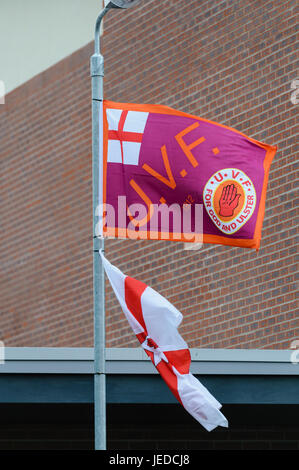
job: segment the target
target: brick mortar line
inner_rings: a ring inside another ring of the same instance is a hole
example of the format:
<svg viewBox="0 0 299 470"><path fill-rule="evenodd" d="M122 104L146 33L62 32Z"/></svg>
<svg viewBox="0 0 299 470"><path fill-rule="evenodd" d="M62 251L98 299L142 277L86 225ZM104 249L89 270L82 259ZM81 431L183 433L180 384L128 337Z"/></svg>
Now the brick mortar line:
<svg viewBox="0 0 299 470"><path fill-rule="evenodd" d="M30 318L30 323L27 319L24 321L30 325L38 324L39 326L41 322L38 320L41 319L44 325L37 329L44 330L45 324L54 325L58 322L61 322L61 319L65 321L65 327L69 322L66 320L65 313L74 312L74 308L69 310L58 310L57 314L51 311L51 312L47 311L45 317L45 313L36 312L35 316ZM92 303L91 301L91 306L90 311L82 311L71 318L77 318L78 317L82 318L81 323L82 321L82 326L86 325L86 316L87 312L90 316L91 324L93 319ZM13 322L12 318L8 316L7 321L3 324L10 329ZM55 315L55 319L48 321L54 315ZM27 332L31 331L29 328ZM79 310L75 310L76 312ZM51 317L49 316L51 313Z"/></svg>
<svg viewBox="0 0 299 470"><path fill-rule="evenodd" d="M111 34L110 29L112 33L117 29L121 33L122 31L125 32L127 31L127 26L123 19L118 20L120 21L113 21L113 25L109 29L109 25L104 28L107 34ZM159 14L165 10L161 9L160 5L155 8L151 7L150 10L152 18L155 15L152 13L157 13L157 16L162 16ZM225 0L220 2L219 7L224 4L228 4L227 5L226 9L232 8L234 4L232 0ZM143 8L140 10L141 14L138 19L142 18L146 18L148 23L148 11ZM205 11L209 11L215 9L215 4L210 1L211 6ZM209 16L208 18L211 18L221 13L215 12L217 13ZM134 15L132 13L132 22L135 23ZM119 24L124 24L123 29L119 28ZM178 9L179 13L183 12L184 10ZM178 17L176 13L172 14L176 18ZM161 22L165 22L164 16L162 18ZM186 16L189 17L189 14L187 10ZM207 21L207 19L203 17L203 21ZM172 3L176 6L176 1ZM268 4L273 2L269 0ZM163 26L161 29L165 29ZM223 15L223 11L221 12ZM103 21L107 21L107 19ZM130 17L131 19L131 14Z"/></svg>
<svg viewBox="0 0 299 470"><path fill-rule="evenodd" d="M282 305L288 305L292 308L291 304L297 302L294 300L292 300L278 304L273 307L267 307L259 309L260 302L255 302L254 304L250 304L250 306L256 307L254 311L249 311L245 313L240 313L241 309L246 310L246 306L242 308L237 308L229 309L225 312L221 311L222 305L213 307L203 307L202 310L199 310L193 313L186 313L188 319L189 317L191 322L194 316L202 317L202 319L207 321L209 317L210 320L217 319L222 316L225 316L229 313L234 315L233 319L232 318L226 321L232 320L237 320L244 317L250 317L252 314L255 318L252 322L258 322L259 320L263 320L268 317L267 310L273 310L273 308L279 307ZM276 318L282 314L285 318L287 315L292 310L288 310L287 312L281 313L277 313L272 316ZM259 319L255 317L258 314L263 314L263 317ZM218 314L213 312L218 309ZM212 314L212 316L208 317L209 314Z"/></svg>
<svg viewBox="0 0 299 470"><path fill-rule="evenodd" d="M216 249L214 245L207 244L203 246L205 246L207 250L204 250L205 255L210 254L208 253L212 252L212 256L205 256L204 260L210 259L216 256L221 256L225 251L222 253L215 253ZM238 256L245 252L239 249L241 248L235 247L230 247L233 249L238 250L235 255ZM267 248L272 247L280 243L277 241L267 245ZM259 255L259 259L260 259L266 256L269 256L269 254L274 252L269 252L271 253L264 253L264 255ZM185 250L179 249L179 247L176 251L176 253L185 253ZM286 232L284 231L286 230L282 229L278 232L276 232L276 234ZM165 247L162 246L160 250L158 251L162 252L165 251ZM116 261L119 260L118 256L117 258L113 258L115 262ZM152 254L152 251L150 247L149 250L149 254ZM165 265L169 265L169 262L165 261ZM144 247L140 247L140 251L144 249ZM134 250L134 253L138 253L139 250L137 251ZM248 263L248 260L245 260L244 263ZM193 257L193 253L188 256ZM203 250L198 250L202 253L203 253ZM179 261L175 261L173 262L177 262ZM194 257L193 260L191 261L194 261ZM269 235L272 236L272 234ZM157 251L154 252L157 253ZM223 249L224 251L224 246ZM128 255L129 257L129 252Z"/></svg>
<svg viewBox="0 0 299 470"><path fill-rule="evenodd" d="M265 128L265 131L261 130L252 134L252 137L255 138L254 135L262 133L266 131L268 132L278 126L293 119L295 119L295 116L291 116L290 118L285 119L285 120L278 123L276 123L270 127ZM254 119L254 116L249 118L242 121L238 121L238 126L240 126L244 123L245 123L249 120ZM267 115L268 113L270 114L272 108L272 113L275 106L271 107L268 111L267 109ZM234 119L239 117L243 115L245 113L239 113L238 115L234 116ZM279 134L280 134L287 131L287 129L283 129L285 130L279 130ZM294 127L294 131L296 129L296 125L295 124L290 128L293 129ZM273 136L274 135L270 133L269 137ZM284 140L285 139L281 139L278 143ZM261 110L261 114L265 112ZM256 108L252 108L250 109L254 109Z"/></svg>
<svg viewBox="0 0 299 470"><path fill-rule="evenodd" d="M243 34L247 34L249 38L248 43L251 39L249 34L256 30L256 26L252 20L252 28L248 31L244 30L244 23L238 27L240 18L238 18L230 24L231 30L233 31L237 38L240 31L244 31ZM205 35L200 37L199 43L200 42L205 39L209 39L212 34L213 37L213 31L216 25L212 24L204 31L207 31ZM210 43L211 47L209 50L213 49L214 44L219 44L219 39L224 37L223 36L227 37L227 32L225 31L227 28L227 24L225 23L222 28L218 29L219 31L223 30L223 34L214 41ZM194 25L188 28L184 28L182 23L182 29L179 34L178 37L187 33L194 30ZM272 31L275 27L270 25L267 29L260 33L256 34L255 39L259 37L263 38L265 31ZM169 32L165 33L166 34L159 35L160 40L169 37ZM281 18L281 12L278 12L275 16L270 19L274 22L277 17ZM174 14L175 21L173 22L174 26L177 26L177 16ZM286 11L286 17L281 20L287 22L289 18ZM258 9L256 9L256 14L254 17L250 16L252 18L259 17ZM151 49L154 53L156 49L159 49L159 43L156 48ZM223 17L219 11L220 23ZM171 22L168 25L168 31L170 30ZM237 24L237 28L233 28L233 24ZM155 35L154 33L153 36L157 35L159 31L155 31ZM264 4L263 7L260 7L261 10L264 10L265 6ZM274 6L272 10L277 11ZM246 19L246 14L244 18L242 15L242 19ZM175 49L175 47L171 47L170 50ZM166 30L163 26L161 30ZM107 35L109 34L109 30L107 30ZM121 29L118 34L121 35ZM186 38L185 42L189 40ZM116 43L115 48L118 47ZM158 25L155 23L156 27ZM118 63L116 60L116 64ZM105 42L105 35L104 40ZM229 45L229 40L228 43Z"/></svg>
<svg viewBox="0 0 299 470"><path fill-rule="evenodd" d="M20 129L26 129L28 126L27 122L24 122L23 115L27 116L29 112L30 114L31 121L37 121L37 126L41 116L50 116L48 121L56 123L57 119L57 113L64 115L68 118L73 114L79 117L79 111L82 110L82 102L87 108L87 104L91 104L91 95L85 96L87 92L85 87L85 82L82 81L81 85L76 88L72 87L70 92L70 83L64 87L59 87L59 81L57 78L55 88L59 88L59 93L55 93L55 89L49 96L49 99L44 98L44 94L41 90L37 99L28 98L21 111L14 112L10 110L7 111L6 116L4 115L8 130L11 126L11 122ZM78 93L81 93L80 99L81 103L81 108L78 107ZM65 105L70 103L72 104L67 107ZM42 101L43 105L41 108L41 102Z"/></svg>
<svg viewBox="0 0 299 470"><path fill-rule="evenodd" d="M259 108L263 108L263 106L272 102L281 96L286 96L288 92L290 95L292 91L290 87L290 92L288 91L283 92L281 95L277 95L272 99L270 99L250 108L238 114L234 114L229 120L236 119L245 114L246 113L250 113ZM241 104L237 104L234 108L230 107L227 111L220 112L220 116L228 112L229 113L238 108L252 101L248 97L248 100ZM278 125L282 124L292 119L295 119L295 115L286 118L282 121L280 121L270 128L267 128L267 131ZM241 121L238 121L237 125L243 124L245 122L257 116L246 116L246 118ZM279 104L280 105L273 104L272 109L275 107L289 104L294 107L296 105L292 105L290 101L286 101ZM271 109L261 109L259 113L270 113ZM292 107L288 108L281 114L286 114L290 112L293 108ZM221 121L220 124L225 124L225 120L222 119L222 123ZM213 102L209 102L209 106L211 106ZM265 132L260 130L259 130L258 133ZM196 104L196 101L192 102ZM223 105L219 105L220 108Z"/></svg>
<svg viewBox="0 0 299 470"><path fill-rule="evenodd" d="M160 282L159 286L159 290L164 291L169 293L169 295L174 296L175 294L168 291L172 288L166 285L171 281L167 280L168 281ZM215 282L213 274L215 273L211 273L202 276L206 278L210 279L200 286L202 288L209 285L210 282ZM252 271L257 268L255 267L248 269L241 272L243 276L246 272L250 276L247 280L257 277ZM143 278L146 278L146 280L151 279L151 277L155 275L155 272L152 272L153 270L150 272L143 273L139 273L136 275L142 275ZM190 275L194 274L195 276L196 274L200 275L201 271L199 268L198 270L194 270L189 273ZM178 284L186 275L177 276L175 280ZM227 272L227 267L222 269L216 273L221 276L221 274ZM287 267L292 267L298 264L294 262ZM268 265L270 263L266 263L260 266L262 268ZM197 280L190 277L190 282ZM189 268L191 263L183 266ZM288 273L287 275L281 277L287 277L293 273ZM280 268L274 270L279 271L282 269ZM273 281L269 278L269 282ZM245 282L244 280L239 282ZM259 274L262 275L263 273ZM183 281L186 282L188 281Z"/></svg>
<svg viewBox="0 0 299 470"><path fill-rule="evenodd" d="M238 70L234 70L228 74L224 75L224 79L233 76L236 72L240 73L248 68L250 64L244 66L244 62L248 61L248 59L252 59L252 64L258 64L265 60L265 56L258 60L254 60L254 56L263 53L260 51L255 54L249 54L244 59L239 60L237 64L232 64L229 66L217 70L217 75L220 75L230 69L234 69L238 66ZM210 83L211 78L216 74L213 71L213 75L209 75L203 79L196 82L198 87L203 83ZM148 68L143 68L142 72L140 72L136 75L136 79L137 77L142 75L146 72L151 72L152 68L151 61L152 63L152 59L149 59L149 64ZM275 45L287 40L296 37L296 31L288 36L279 40L275 41ZM179 71L181 67L183 70L185 66L182 59L176 62L176 70ZM113 62L113 70L116 70L121 63L121 59L119 62ZM163 71L169 67L166 65L160 69L160 75L164 76L163 75ZM205 57L208 57L208 53L206 56L201 56L201 61L206 63ZM296 51L294 51L287 55L282 58L288 57L296 53ZM277 54L280 51L274 51L270 56ZM110 85L112 90L115 85L111 81ZM265 48L273 46L273 43L269 43ZM171 49L176 50L177 48L176 43ZM122 82L127 83L130 79L129 77ZM236 57L230 55L227 59L232 59ZM169 51L167 50L166 58L169 57ZM281 51L285 48L291 46L287 45L281 49ZM107 76L109 76L110 71L108 67ZM242 63L244 68L240 68ZM288 31L288 28L282 31ZM215 58L215 64L218 62ZM158 80L155 85L159 84ZM281 60L280 56L277 60ZM163 63L163 59L159 63ZM206 67L208 71L208 67L206 66ZM149 88L149 85L146 86ZM267 57L269 57L269 53ZM160 82L162 82L161 78Z"/></svg>
<svg viewBox="0 0 299 470"><path fill-rule="evenodd" d="M252 299L257 296L262 296L267 293L289 286L293 285L293 289L285 293L280 293L270 299L276 298L282 295L287 295L291 293L297 292L299 285L295 285L299 283L295 279L285 283L281 286L277 285L273 287L251 294L246 295L246 290L250 291L251 289L262 286L266 287L273 280L269 281L262 281L258 284L243 287L238 289L238 296L235 296L233 300L226 300L225 297L233 294L229 293L221 293L221 289L226 289L226 286L211 288L208 283L198 286L201 290L205 285L209 286L206 292L198 293L192 296L188 295L188 301L203 296L208 293L209 294L213 294L213 292L219 292L219 295L213 296L213 300L223 298L223 305L233 303L243 299L247 299L249 295ZM284 279L289 276L283 275L275 278L275 282L278 280ZM238 286L238 282L242 282L246 283L246 281L237 281L237 283L230 284L233 286ZM189 287L191 288L189 290L194 291L196 288ZM188 290L185 285L184 293ZM245 290L245 296L241 295ZM294 266L298 263L293 263ZM184 302L185 298L181 300ZM207 300L209 303L210 299Z"/></svg>
<svg viewBox="0 0 299 470"><path fill-rule="evenodd" d="M270 55L264 56L264 55L259 59L252 61L252 64L244 65L243 69L238 68L238 70L234 71L229 74L218 80L219 81L224 81L235 73L239 73L246 69L252 65L257 65L269 58L276 55L281 52L285 49L295 45L291 43L291 45L288 44L277 51L272 52ZM215 73L218 75L230 69L238 67L236 66L255 57L249 54L239 61L221 69ZM196 85L199 89L201 84L208 83L207 87L211 87L210 83L211 83L210 79L215 75L214 71L213 76L211 75L199 80L196 80ZM275 62L274 63L280 62L282 59L286 59L297 53L295 48L293 51L288 54L281 57L274 58ZM289 39L294 39L294 36L296 36L296 31L289 36L274 43L275 45L280 43ZM233 93L234 92L245 87L242 85L241 87L235 88L233 89ZM270 62L264 66L266 67L271 67L274 62ZM187 96L190 97L199 92L196 91ZM185 68L182 60L178 63L182 63L181 68ZM261 50L254 55L260 55L262 54ZM249 73L252 75L256 75L254 70ZM261 76L258 80L265 78L265 75L261 75ZM226 87L232 86L232 84L227 84ZM292 62L285 65L286 66L292 64ZM241 80L244 80L244 76L242 76ZM192 88L195 84L189 87ZM147 85L148 89L149 87L148 83ZM263 72L264 70L259 69ZM269 72L270 75L272 72ZM278 68L275 72L277 72Z"/></svg>
<svg viewBox="0 0 299 470"><path fill-rule="evenodd" d="M287 94L291 95L292 91L295 91L290 89L286 91L279 95L275 95L272 100L270 99L250 108L245 111L235 115L233 115L231 119L236 119L243 115L247 113L252 112L265 105L270 103L276 99L281 96L286 96ZM272 108L283 105L289 104L290 108L283 112L282 115L289 113L293 108L295 111L295 106L288 100L278 105L273 105ZM285 122L287 122L291 119L295 119L295 115L286 118L282 121L280 121L273 126L269 128L267 126L267 131L272 128ZM237 108L241 107L252 100L249 100L241 104L237 104L234 108L229 108L228 112L230 112ZM270 113L271 108L267 109L261 109L259 114L266 113ZM238 121L238 125L240 125L247 121L244 119L242 121ZM254 119L255 116L247 116L247 120ZM212 102L209 102L209 105L212 105ZM259 130L258 133L262 132L264 131ZM219 123L224 124L223 121ZM263 95L258 95L261 96Z"/></svg>
<svg viewBox="0 0 299 470"><path fill-rule="evenodd" d="M188 106L190 106L195 103L199 106L201 103L202 98L200 96L198 99L198 94L199 94L201 90L206 91L204 85L202 89L198 88L198 90L194 91L192 94L188 95L189 103L188 101ZM178 107L182 107L181 100L183 103L185 98L184 98L182 94L178 99L177 97L175 101L178 105ZM166 93L162 92L157 96L157 101L160 101L160 98L164 101L163 97ZM252 93L258 88L263 88L263 85L258 86L250 91L248 91L248 93ZM209 101L206 105L205 102L203 105L207 107L211 107L213 101ZM238 103L234 108L230 108L229 110L222 111L224 112L222 113L230 111L240 106ZM258 95L253 98L258 100L260 96L263 96L270 92L268 92L261 95ZM178 94L180 92L174 91L172 97ZM238 97L236 97L232 99L237 102ZM236 79L233 83L237 83L240 80ZM226 95L224 95L225 98L225 96L230 94L232 92L228 91ZM263 77L266 78L267 76L271 76L271 72L266 76ZM242 86L240 88L240 91L246 87ZM152 89L150 89L148 94L152 93ZM254 78L254 83L261 79L255 80ZM284 83L283 81L281 87L282 87ZM216 94L218 91L218 89L216 89ZM192 97L194 97L194 99L192 102ZM233 85L234 84L229 85L232 87ZM228 88L228 85L224 86ZM191 86L187 88L192 88L192 86ZM292 90L290 88L290 94ZM142 101L147 101L147 99L146 99ZM286 76L286 73L283 75ZM290 82L291 84L291 80L290 78ZM217 101L217 99L214 100ZM246 102L243 103L246 104Z"/></svg>
<svg viewBox="0 0 299 470"><path fill-rule="evenodd" d="M248 269L244 271L238 272L238 275L248 273L250 274L254 269L258 269L258 267L253 267L252 269ZM162 291L165 284L166 283L170 281L168 280L164 282L160 282L159 287ZM185 275L181 275L183 276L177 276L175 280L177 284ZM224 272L228 272L227 271L228 268L224 268L223 270L217 272L219 275ZM188 275L195 273L201 274L197 270L193 270L188 273ZM202 288L210 283L206 282L200 286ZM268 262L260 266L261 268L268 265L270 263ZM254 278L257 276L252 273L252 277L246 278L249 279ZM293 263L289 265L287 267L295 265L298 263ZM176 294L169 293L170 296L174 296ZM146 278L148 279L149 278L148 273L147 274ZM165 288L166 291L170 290L168 289L170 288ZM188 265L184 265L184 267L188 267ZM206 277L208 276L204 276L202 277ZM199 294L196 295L199 296ZM212 278L213 280L213 275Z"/></svg>
<svg viewBox="0 0 299 470"><path fill-rule="evenodd" d="M248 94L252 94L258 88L263 88L268 85L267 83L260 85L258 83L261 79L266 77L263 74L262 77L256 78L250 82L250 89L248 86L248 82L236 88L231 89L233 84L228 84L223 87L230 89L225 93L221 93L221 99L229 98L231 101L239 99L237 92L243 89L247 90ZM219 90L216 89L213 91L206 90L209 97L209 101L207 104L209 105L215 101L219 101ZM253 99L257 100L266 95L267 94L271 94L272 97L271 91L273 91L273 87L269 87L269 89L264 93L256 95ZM276 82L278 82L277 85L282 88L286 86L285 83L281 83L281 77L271 81L272 86ZM192 93L188 94L188 98L198 94L199 90ZM282 57L287 58L295 53L295 50L287 55ZM281 96L282 96L287 92L284 92L276 96L272 99L276 99ZM245 81L245 77L242 77L241 80L236 80L236 82ZM257 86L253 87L251 86L256 82ZM295 90L289 89L290 93ZM225 82L225 78L221 80ZM190 88L194 88L190 84ZM255 70L251 72L254 74ZM287 65L293 64L292 62ZM201 80L204 82L207 80ZM193 101L189 102L193 104ZM260 60L265 60L264 58ZM237 94L237 96L233 95ZM212 86L209 87L213 88Z"/></svg>
<svg viewBox="0 0 299 470"><path fill-rule="evenodd" d="M252 268L246 269L242 271L238 271L238 275L242 274L250 273L254 270L257 269L259 270L265 266L269 266L269 261L263 264L257 265L253 265ZM155 268L146 272L146 277L149 278L153 276L155 272ZM194 269L188 272L188 276L192 275L194 273L200 273L200 270L196 269ZM221 275L221 273L226 273L228 268L224 267L223 269L217 271L217 274ZM191 267L190 266L191 263L182 265L181 263L180 265L180 269L187 267ZM248 265L248 261L244 261L240 263L239 262L238 266L243 265ZM185 273L184 275L176 277L176 282L178 283L181 278L185 276ZM210 276L215 273L210 273L212 274L207 274L203 276L205 277ZM293 264L286 266L288 267L298 264L296 263L291 263ZM207 268L204 265L204 261L201 269ZM161 289L163 288L163 281L160 285ZM165 263L165 265L169 266L169 263ZM266 255L262 257L265 258L269 255ZM253 277L257 277L256 276L253 272ZM163 266L158 267L162 269ZM273 268L272 270L269 272L273 272ZM169 282L169 280L168 280L164 282ZM237 266L233 266L231 267L235 267ZM143 274L145 273L141 273L139 274ZM213 275L212 278L213 280Z"/></svg>
<svg viewBox="0 0 299 470"><path fill-rule="evenodd" d="M255 332L259 330L253 330L250 332L238 333L238 334L236 333L231 336L230 335L230 340L234 338L242 339L243 338L247 336L254 335ZM276 334L273 330L272 333L272 335L274 332L274 334L278 335L282 332L281 331L277 331ZM211 333L214 335L217 337L218 337L218 334L216 333ZM216 338L216 342L218 339L218 341L222 339L221 338ZM223 339L226 339L225 336ZM269 335L271 334L269 331ZM287 331L289 330L284 330ZM258 336L257 338L259 338ZM206 345L205 346L206 348Z"/></svg>
<svg viewBox="0 0 299 470"><path fill-rule="evenodd" d="M234 321L245 317L239 316L241 317L235 317L232 319L225 320L221 322L214 325L215 326L220 326L221 329L225 329L227 331L232 329L241 328L245 326L249 326L254 324L256 323L265 322L266 320L275 319L279 316L278 315L274 315L272 316L266 317L262 319L258 319L241 324L237 324L228 328L227 329L228 324L230 321ZM296 317L292 319L285 319L281 321L281 320L276 323L267 324L262 328L270 328L279 325L284 325L288 323L296 321ZM199 328L203 330L205 330L208 328L213 328L213 324L203 325L200 323L206 321L203 317L199 322ZM261 328L259 324L256 329ZM209 334L208 331L207 334ZM212 330L211 333L213 332Z"/></svg>
<svg viewBox="0 0 299 470"><path fill-rule="evenodd" d="M53 113L50 111L42 117L46 120L46 127L44 127L38 132L33 132L31 125L30 132L26 132L26 128L27 124L24 124L23 128L19 126L15 122L14 128L14 132L10 133L7 145L3 147L3 152L10 148L10 142L14 140L14 138L22 136L22 134L27 134L22 138L26 143L30 141L30 145L35 140L39 143L41 138L49 133L48 129L54 130L58 126L62 126L61 134L65 130L69 130L73 128L68 124L67 119L67 112L64 117L64 115L56 115L56 119L49 119L49 116L53 116ZM76 129L68 134L73 135L79 132L82 132L83 129L89 129L91 132L91 120L86 116L84 120L78 121ZM50 136L47 140L43 140L43 144L46 142L53 142L53 136ZM38 118L36 117L36 126L39 127ZM21 144L17 147L22 148L24 147ZM21 118L20 122L24 122ZM85 123L85 127L81 126ZM61 139L57 139L58 142ZM36 147L32 147L33 150Z"/></svg>
<svg viewBox="0 0 299 470"><path fill-rule="evenodd" d="M114 37L114 31L117 30L120 37L127 32L131 17L129 18L127 23L123 20L117 21L113 21L112 25L105 28L106 37L109 35ZM158 30L159 22L154 23L157 28L157 31L153 32L153 36L158 34L160 31L164 31L165 27L163 24L165 21L164 17L160 15L161 11L161 6L154 9L150 9L151 15L152 18L161 17L160 22L161 26ZM138 15L138 20L141 18L145 18L147 23L151 26L147 29L143 28L143 32L144 36L147 32L152 32L152 22L148 22L148 11L143 10L146 11L139 16ZM174 21L168 23L168 29L170 25L177 26L178 24L177 20L178 16L174 11L173 15ZM181 13L183 17L189 18L188 10L184 16L183 14L183 10L179 9L179 14ZM233 7L233 2L230 3L224 11ZM222 14L217 12L213 15L209 16L209 18ZM165 34L158 37L167 37L167 32ZM135 20L132 15L132 23L135 24ZM209 21L209 19L203 18L202 22L203 21ZM116 47L118 50L118 46L116 42ZM197 19L197 15L193 18ZM124 27L118 27L121 25ZM104 36L104 42L105 40L105 34ZM163 15L163 8L162 13ZM215 8L215 6L212 7ZM107 18L106 21L107 24Z"/></svg>
<svg viewBox="0 0 299 470"><path fill-rule="evenodd" d="M58 148L69 148L71 142L74 135L75 137L79 134L83 134L86 130L86 137L91 138L91 128L88 121L87 126L82 126L78 129L68 132L68 136L69 140L67 143L65 140L65 136L61 136L61 137L55 140L55 148L57 148L57 144L61 142L66 144ZM34 151L40 149L40 147L44 147L50 143L54 141L50 136L48 139L42 140L37 140L37 144L31 148L30 154L32 159L35 156ZM18 156L9 160L11 162L18 161ZM13 139L13 137L19 137L19 132L10 138ZM19 145L17 148L23 149L23 145ZM78 142L81 142L82 136L81 139L78 135ZM6 148L10 148L10 144L8 143ZM69 129L67 126L65 130ZM91 147L91 140L90 142L90 149ZM45 134L49 134L46 131ZM44 154L47 155L47 153ZM43 136L38 136L41 137Z"/></svg>
<svg viewBox="0 0 299 470"><path fill-rule="evenodd" d="M232 318L223 321L227 322L234 320L239 320L242 318L252 316L255 318L251 322L254 323L266 320L268 318L275 318L282 315L285 317L292 310L289 310L286 312L275 313L275 314L270 315L263 313L272 308L267 307L260 309L256 308L254 312L240 313ZM240 308L230 309L229 308L228 312L223 312L219 311L218 313L212 313L212 315L209 314L208 309L199 312L189 313L186 314L186 318L190 318L192 321L192 316L196 315L202 317L198 321L200 322L204 320L208 321L208 320L212 321L215 320L221 316L225 316L229 313L233 314L233 313L241 311ZM295 299L282 303L284 305L291 306L292 303L296 303ZM264 314L263 318L256 318L256 314ZM259 302L250 305L259 306ZM274 307L281 306L281 304ZM290 320L297 320L294 318Z"/></svg>

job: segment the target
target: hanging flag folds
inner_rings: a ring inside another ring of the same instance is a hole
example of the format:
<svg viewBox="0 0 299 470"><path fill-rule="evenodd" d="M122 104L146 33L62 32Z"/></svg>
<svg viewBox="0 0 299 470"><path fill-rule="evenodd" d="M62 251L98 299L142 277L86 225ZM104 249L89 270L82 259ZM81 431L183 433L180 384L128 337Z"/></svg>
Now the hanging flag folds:
<svg viewBox="0 0 299 470"><path fill-rule="evenodd" d="M103 174L103 191L99 200L101 220L98 229L99 236L141 239L159 239L189 242L201 242L245 247L258 249L260 245L269 169L277 148L250 138L236 130L165 106L118 103L104 100L103 109Z"/></svg>
<svg viewBox="0 0 299 470"><path fill-rule="evenodd" d="M191 355L187 344L180 335L177 329L182 320L182 315L176 308L157 292L143 283L124 274L109 262L101 252L104 268L117 298L128 321L141 345L176 398L185 408L208 432L218 426L228 427L227 419L219 410L222 406L209 392L190 372Z"/></svg>

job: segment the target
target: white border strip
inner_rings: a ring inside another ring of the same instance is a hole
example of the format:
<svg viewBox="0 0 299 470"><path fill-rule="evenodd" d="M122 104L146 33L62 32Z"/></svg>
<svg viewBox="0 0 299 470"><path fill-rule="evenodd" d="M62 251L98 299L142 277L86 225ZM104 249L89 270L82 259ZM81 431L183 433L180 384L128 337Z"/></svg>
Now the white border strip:
<svg viewBox="0 0 299 470"><path fill-rule="evenodd" d="M299 375L299 365L291 363L291 355L294 350L256 350L234 349L191 349L191 373L205 375ZM94 365L93 360L93 348L27 348L7 347L5 351L5 364L0 365L0 374L27 374L31 373L42 374L92 374ZM106 374L118 374L122 375L133 374L153 374L158 373L145 353L141 348L107 348L106 353Z"/></svg>

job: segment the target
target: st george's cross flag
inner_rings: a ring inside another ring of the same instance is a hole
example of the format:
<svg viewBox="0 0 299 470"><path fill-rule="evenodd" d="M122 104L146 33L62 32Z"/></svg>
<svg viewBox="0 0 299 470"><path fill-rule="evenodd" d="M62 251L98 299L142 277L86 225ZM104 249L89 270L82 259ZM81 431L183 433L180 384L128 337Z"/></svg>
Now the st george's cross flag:
<svg viewBox="0 0 299 470"><path fill-rule="evenodd" d="M185 408L206 430L210 431L219 426L228 427L227 419L219 410L222 406L210 393L190 372L191 355L187 344L180 335L177 329L182 320L182 315L176 308L157 292L142 282L125 275L108 261L100 251L105 270L116 296L127 319L141 345L176 398Z"/></svg>
<svg viewBox="0 0 299 470"><path fill-rule="evenodd" d="M103 191L100 195L99 205L102 209L99 231L100 236L141 239L160 239L177 241L213 243L258 249L260 245L262 225L264 216L267 185L270 165L276 151L276 147L258 141L230 127L176 110L166 106L119 103L104 101L102 110L103 134L103 163L100 177L103 182Z"/></svg>

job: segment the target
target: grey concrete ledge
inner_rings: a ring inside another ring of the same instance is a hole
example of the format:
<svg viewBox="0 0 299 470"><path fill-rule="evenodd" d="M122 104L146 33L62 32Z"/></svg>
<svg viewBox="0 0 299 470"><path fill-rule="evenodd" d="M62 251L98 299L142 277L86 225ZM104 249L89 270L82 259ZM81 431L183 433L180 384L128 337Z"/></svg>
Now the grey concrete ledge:
<svg viewBox="0 0 299 470"><path fill-rule="evenodd" d="M191 349L191 372L198 375L299 375L299 364L291 364L291 350L259 350L237 349ZM0 374L93 374L93 348L58 348L6 347L5 352L5 362L0 367ZM145 353L141 348L107 348L106 353L106 374L153 374L158 373Z"/></svg>

